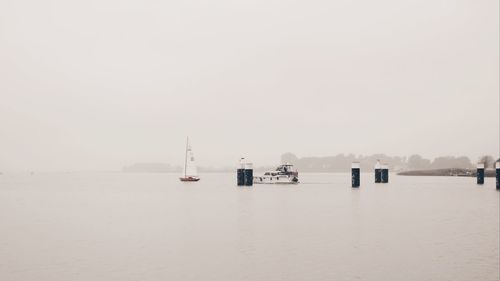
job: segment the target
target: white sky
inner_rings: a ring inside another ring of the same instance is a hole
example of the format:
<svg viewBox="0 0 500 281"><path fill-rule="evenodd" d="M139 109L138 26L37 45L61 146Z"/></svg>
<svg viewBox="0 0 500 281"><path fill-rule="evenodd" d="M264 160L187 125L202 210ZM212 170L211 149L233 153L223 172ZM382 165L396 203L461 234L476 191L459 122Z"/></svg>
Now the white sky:
<svg viewBox="0 0 500 281"><path fill-rule="evenodd" d="M163 162L180 165L183 160L185 136L190 135L199 165L231 166L242 156L252 159L255 165L277 164L282 153L291 151L299 156L326 156L340 153L406 155L417 153L429 158L444 155L467 155L474 161L481 154L499 155L499 0L461 1L438 0L412 1L391 0L371 1L278 1L274 0L220 1L126 1L118 0L68 1L2 0L0 4L0 170L86 170L115 169L136 162Z"/></svg>

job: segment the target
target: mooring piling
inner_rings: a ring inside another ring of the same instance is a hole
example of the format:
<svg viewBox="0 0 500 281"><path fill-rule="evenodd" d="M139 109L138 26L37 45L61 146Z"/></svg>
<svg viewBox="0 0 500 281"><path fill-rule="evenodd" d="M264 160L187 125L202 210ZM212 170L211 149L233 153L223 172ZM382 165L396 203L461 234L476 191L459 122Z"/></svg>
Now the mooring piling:
<svg viewBox="0 0 500 281"><path fill-rule="evenodd" d="M484 183L485 170L485 166L484 163L478 163L477 166L477 173L476 171L477 177L477 184L479 185L483 185Z"/></svg>
<svg viewBox="0 0 500 281"><path fill-rule="evenodd" d="M377 160L377 161L374 168L375 178L375 183L381 183L382 181L382 176L381 165L379 160Z"/></svg>
<svg viewBox="0 0 500 281"><path fill-rule="evenodd" d="M245 163L244 168L244 185L247 186L252 186L253 184L253 164L251 163Z"/></svg>
<svg viewBox="0 0 500 281"><path fill-rule="evenodd" d="M352 186L353 188L357 188L360 187L360 163L358 162L354 162L351 164L352 180Z"/></svg>
<svg viewBox="0 0 500 281"><path fill-rule="evenodd" d="M380 171L381 177L381 182L384 183L388 183L389 181L389 170L388 165L384 164L385 165L381 165L381 173Z"/></svg>
<svg viewBox="0 0 500 281"><path fill-rule="evenodd" d="M244 186L245 184L245 166L244 161L243 163L244 158L241 158L240 161L237 171L237 185L240 186Z"/></svg>
<svg viewBox="0 0 500 281"><path fill-rule="evenodd" d="M500 190L500 161L497 161L495 167L496 165L496 189L499 190Z"/></svg>

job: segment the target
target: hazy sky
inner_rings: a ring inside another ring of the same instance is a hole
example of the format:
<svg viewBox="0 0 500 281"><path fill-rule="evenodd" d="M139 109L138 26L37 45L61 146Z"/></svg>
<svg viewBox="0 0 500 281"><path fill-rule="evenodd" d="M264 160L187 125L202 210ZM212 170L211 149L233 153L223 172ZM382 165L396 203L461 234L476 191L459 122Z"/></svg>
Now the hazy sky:
<svg viewBox="0 0 500 281"><path fill-rule="evenodd" d="M240 156L247 156L258 166L278 163L281 153L293 152L300 156L321 156L341 153L407 155L418 153L426 157L445 155L467 155L474 161L481 154L499 155L499 0L457 1L441 0L411 1L391 0L369 1L279 1L273 0L219 1L127 1L119 0L71 1L1 0L0 5L0 170L86 170L117 169L135 162L164 162L179 165L183 162L185 139L189 134L199 165L235 165Z"/></svg>

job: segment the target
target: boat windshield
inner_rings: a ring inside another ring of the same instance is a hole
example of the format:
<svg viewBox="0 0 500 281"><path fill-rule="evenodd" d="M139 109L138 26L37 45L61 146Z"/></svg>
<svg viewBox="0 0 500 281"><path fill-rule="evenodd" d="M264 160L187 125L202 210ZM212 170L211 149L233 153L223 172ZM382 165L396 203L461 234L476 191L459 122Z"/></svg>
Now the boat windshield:
<svg viewBox="0 0 500 281"><path fill-rule="evenodd" d="M283 165L279 166L276 170L276 171L287 172L291 172L293 170L293 166L291 165Z"/></svg>

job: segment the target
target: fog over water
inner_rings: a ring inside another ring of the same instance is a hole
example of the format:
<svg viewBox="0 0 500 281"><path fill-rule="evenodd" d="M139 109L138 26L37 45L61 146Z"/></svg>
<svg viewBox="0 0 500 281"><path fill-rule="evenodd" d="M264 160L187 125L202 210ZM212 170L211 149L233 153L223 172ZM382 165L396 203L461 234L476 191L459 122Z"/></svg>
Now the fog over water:
<svg viewBox="0 0 500 281"><path fill-rule="evenodd" d="M381 153L405 156L417 153L429 158L445 155L467 156L474 160L484 154L499 156L499 5L498 1L288 1L119 1L5 0L0 2L0 171L29 170L53 171L80 170L114 170L136 162L163 162L175 165L182 163L186 136L190 135L198 164L206 166L234 165L241 155L260 165L276 164L283 152L292 152L301 157L333 155L340 153L368 154Z"/></svg>

